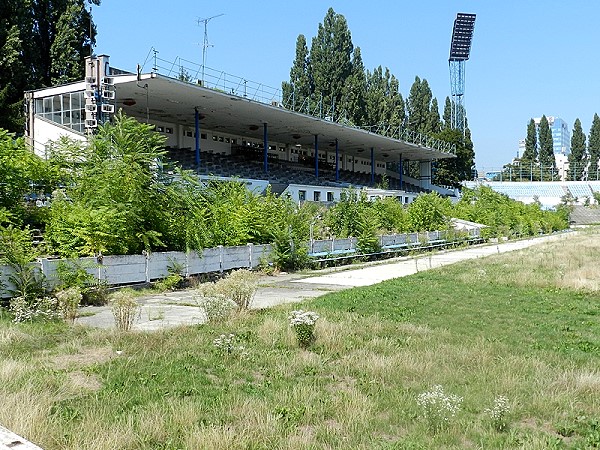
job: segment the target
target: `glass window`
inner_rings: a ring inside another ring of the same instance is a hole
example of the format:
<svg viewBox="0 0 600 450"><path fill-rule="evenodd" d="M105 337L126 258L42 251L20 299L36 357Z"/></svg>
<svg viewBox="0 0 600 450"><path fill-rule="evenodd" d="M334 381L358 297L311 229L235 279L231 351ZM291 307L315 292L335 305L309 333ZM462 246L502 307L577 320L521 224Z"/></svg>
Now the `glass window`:
<svg viewBox="0 0 600 450"><path fill-rule="evenodd" d="M314 191L313 195L314 199L314 201L320 201L321 197L321 192L319 191Z"/></svg>
<svg viewBox="0 0 600 450"><path fill-rule="evenodd" d="M299 190L298 195L300 201L305 201L306 199L306 191L304 190Z"/></svg>
<svg viewBox="0 0 600 450"><path fill-rule="evenodd" d="M329 202L333 202L334 200L334 193L332 192L327 192L327 201Z"/></svg>

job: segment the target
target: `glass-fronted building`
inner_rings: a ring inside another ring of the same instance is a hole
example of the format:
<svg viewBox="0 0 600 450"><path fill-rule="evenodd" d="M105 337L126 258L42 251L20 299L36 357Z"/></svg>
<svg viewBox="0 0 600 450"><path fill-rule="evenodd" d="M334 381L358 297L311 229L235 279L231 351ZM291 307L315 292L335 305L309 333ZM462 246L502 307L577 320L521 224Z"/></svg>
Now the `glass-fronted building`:
<svg viewBox="0 0 600 450"><path fill-rule="evenodd" d="M570 145L571 137L569 128L566 122L559 117L547 116L548 123L552 132L553 142L553 150L555 155L570 155ZM539 128L541 118L535 118L534 120L537 128Z"/></svg>

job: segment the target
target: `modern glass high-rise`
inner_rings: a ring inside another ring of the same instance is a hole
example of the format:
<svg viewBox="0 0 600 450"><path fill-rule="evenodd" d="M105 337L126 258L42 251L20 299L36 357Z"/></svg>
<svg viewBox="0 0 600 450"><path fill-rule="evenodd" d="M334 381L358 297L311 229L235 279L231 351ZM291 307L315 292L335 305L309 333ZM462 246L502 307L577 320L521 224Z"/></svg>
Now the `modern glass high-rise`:
<svg viewBox="0 0 600 450"><path fill-rule="evenodd" d="M564 155L566 156L570 154L570 145L571 137L569 128L566 122L559 117L547 116L548 123L552 132L553 142L553 151L555 155ZM537 128L539 128L541 118L535 118L534 120Z"/></svg>

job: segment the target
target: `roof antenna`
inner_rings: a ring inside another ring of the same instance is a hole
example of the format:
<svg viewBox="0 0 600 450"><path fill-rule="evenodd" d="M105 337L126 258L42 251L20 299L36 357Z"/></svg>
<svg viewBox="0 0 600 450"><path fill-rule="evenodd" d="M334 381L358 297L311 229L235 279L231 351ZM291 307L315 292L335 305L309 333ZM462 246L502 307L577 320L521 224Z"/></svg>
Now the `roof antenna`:
<svg viewBox="0 0 600 450"><path fill-rule="evenodd" d="M213 45L209 44L207 30L207 25L209 21L213 19L225 15L222 13L217 15L202 19L198 18L197 23L199 26L202 22L204 25L204 37L203 41L202 74L202 86L204 86L205 69L206 53L207 48Z"/></svg>

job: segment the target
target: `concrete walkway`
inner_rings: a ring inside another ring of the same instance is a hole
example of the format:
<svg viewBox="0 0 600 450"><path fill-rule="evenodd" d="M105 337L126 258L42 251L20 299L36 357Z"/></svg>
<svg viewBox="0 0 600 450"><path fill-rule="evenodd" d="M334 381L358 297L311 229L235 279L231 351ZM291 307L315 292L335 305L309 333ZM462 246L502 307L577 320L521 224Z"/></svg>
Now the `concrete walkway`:
<svg viewBox="0 0 600 450"><path fill-rule="evenodd" d="M525 240L475 246L466 249L442 251L435 253L421 255L417 258L403 257L369 263L318 270L308 273L282 274L262 277L252 307L258 309L286 303L298 302L305 299L317 297L327 293L355 287L372 285L387 280L406 276L419 272L471 259L475 259L525 248L545 242L562 239L568 239L577 232L569 232ZM137 299L141 306L141 313L132 327L137 330L155 330L174 326L200 324L206 321L204 313L197 305L194 290L147 295ZM114 327L114 320L109 306L81 308L77 323L96 327L109 328Z"/></svg>

